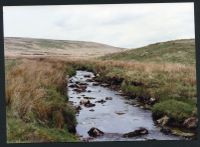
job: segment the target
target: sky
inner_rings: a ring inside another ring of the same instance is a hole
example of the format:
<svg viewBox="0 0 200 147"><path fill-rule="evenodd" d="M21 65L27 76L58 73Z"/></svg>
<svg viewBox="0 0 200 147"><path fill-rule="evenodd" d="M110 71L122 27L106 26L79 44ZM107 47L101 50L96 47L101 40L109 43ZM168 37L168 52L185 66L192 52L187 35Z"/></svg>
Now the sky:
<svg viewBox="0 0 200 147"><path fill-rule="evenodd" d="M31 6L7 6L3 8L4 24L4 37L20 37L41 38L61 40L73 40L97 42L119 47L128 48L135 48L158 42L179 39L194 38L194 3L158 3L156 4L120 4L98 5L77 5Z"/></svg>

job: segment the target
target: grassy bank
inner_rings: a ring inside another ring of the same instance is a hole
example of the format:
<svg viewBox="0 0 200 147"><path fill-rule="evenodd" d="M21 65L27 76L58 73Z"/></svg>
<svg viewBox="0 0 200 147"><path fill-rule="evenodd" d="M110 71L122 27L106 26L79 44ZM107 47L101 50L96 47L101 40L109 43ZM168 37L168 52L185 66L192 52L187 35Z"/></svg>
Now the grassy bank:
<svg viewBox="0 0 200 147"><path fill-rule="evenodd" d="M197 105L196 84L196 77L195 66L193 65L174 64L166 63L160 64L143 62L129 61L81 61L71 62L67 62L75 67L73 68L92 71L98 75L96 80L103 82L109 83L112 87L120 89L127 95L132 99L138 99L145 107L153 110L153 114L157 119L163 116L167 115L171 119L173 123L168 125L173 125L177 127L182 127L183 121L192 116L197 117L197 110L196 103ZM151 102L152 98L155 101Z"/></svg>
<svg viewBox="0 0 200 147"><path fill-rule="evenodd" d="M107 79L117 76L119 78L123 79L120 85L121 89L127 94L138 99L140 101L141 101L148 107L150 101L150 108L152 109L154 118L157 119L167 115L170 119L168 125L182 126L183 122L188 118L193 117L197 117L197 106L196 108L197 100L196 82L195 59L195 43L194 39L183 39L181 40L176 40L152 44L144 47L128 50L124 52L120 53L116 53L104 56L100 59L107 60L113 60L114 64L120 63L121 67L110 68L106 74L104 74ZM150 100L154 100L153 104Z"/></svg>
<svg viewBox="0 0 200 147"><path fill-rule="evenodd" d="M124 93L131 99L136 99L143 104L145 108L151 109L156 119L159 119L167 115L170 119L170 126L179 127L183 127L183 122L190 117L197 117L197 109L196 105L197 101L196 88L196 74L194 64L162 63L140 62L136 61L96 60L75 60L41 59L24 59L8 61L6 64L6 90L7 112L7 128L8 142L43 142L58 141L56 142L76 141L77 139L74 134L74 128L76 123L74 110L67 102L65 87L66 83L66 75L74 75L76 69L87 70L95 73L97 81L108 83L112 88L120 90Z"/></svg>
<svg viewBox="0 0 200 147"><path fill-rule="evenodd" d="M7 119L7 140L9 143L24 142L54 142L52 141L60 142L75 141L78 139L75 135L75 128L76 124L75 113L72 107L68 103L68 99L66 91L66 86L67 82L66 75L72 75L76 72L72 68L61 61L51 60L37 59L33 60L23 59L18 59L16 60L6 60L6 97Z"/></svg>

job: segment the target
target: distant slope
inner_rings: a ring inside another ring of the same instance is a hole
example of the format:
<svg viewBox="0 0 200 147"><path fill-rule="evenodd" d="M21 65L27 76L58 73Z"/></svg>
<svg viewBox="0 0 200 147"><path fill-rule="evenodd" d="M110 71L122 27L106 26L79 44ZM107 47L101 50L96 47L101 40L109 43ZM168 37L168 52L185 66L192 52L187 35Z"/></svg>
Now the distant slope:
<svg viewBox="0 0 200 147"><path fill-rule="evenodd" d="M5 55L6 57L15 56L61 56L75 58L90 58L102 56L111 53L119 52L124 50L124 49L107 45L93 42L77 41L59 40L43 39L23 38L6 37L5 39L4 37Z"/></svg>
<svg viewBox="0 0 200 147"><path fill-rule="evenodd" d="M183 39L181 40L176 40L165 42L158 43L139 48L135 49L128 50L123 52L111 54L106 56L102 57L103 59L120 60L135 60L139 61L156 62L166 62L177 63L190 64L194 64L195 62L195 43L194 39Z"/></svg>

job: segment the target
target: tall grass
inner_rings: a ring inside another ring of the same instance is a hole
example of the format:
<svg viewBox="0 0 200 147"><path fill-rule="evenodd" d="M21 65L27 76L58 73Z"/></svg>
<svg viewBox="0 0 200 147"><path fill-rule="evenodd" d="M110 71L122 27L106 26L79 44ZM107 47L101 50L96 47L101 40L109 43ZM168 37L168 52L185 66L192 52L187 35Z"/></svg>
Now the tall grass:
<svg viewBox="0 0 200 147"><path fill-rule="evenodd" d="M7 112L8 142L18 142L55 141L74 141L76 138L68 132L74 132L74 127L76 123L74 112L70 105L67 102L66 92L65 89L67 75L71 76L75 74L75 70L79 69L91 71L98 75L97 80L110 83L111 84L117 84L120 89L131 98L136 98L141 101L152 98L157 99L156 104L151 105L154 114L163 115L167 115L172 118L177 122L181 122L185 119L191 116L197 116L196 101L197 101L196 88L196 74L194 65L159 63L161 64L132 61L118 61L108 60L104 61L100 60L81 60L51 59L37 59L29 59L17 60L9 66L8 70L6 70L6 92ZM16 129L14 123L20 128Z"/></svg>
<svg viewBox="0 0 200 147"><path fill-rule="evenodd" d="M141 101L145 103L151 98L155 98L157 105L152 105L154 113L159 113L165 114L166 111L172 113L172 115L167 114L172 117L179 122L188 117L193 116L197 116L197 111L196 106L197 102L196 79L196 73L194 64L190 65L181 64L161 63L158 64L149 62L127 61L119 61L107 60L103 61L101 60L97 61L68 61L68 64L73 64L74 67L78 69L84 69L92 71L99 75L98 80L112 84L113 84L115 80L118 81L118 84L123 92L128 95L132 98L136 98ZM189 109L180 109L184 111L180 117L178 108L182 106L187 106L192 111L186 111ZM169 102L177 102L173 105L169 105L168 106ZM162 106L167 105L164 107Z"/></svg>
<svg viewBox="0 0 200 147"><path fill-rule="evenodd" d="M8 142L36 142L35 138L41 138L39 131L43 130L44 135L46 131L46 138L42 135L42 140L47 142L53 140L60 141L64 141L61 139L55 139L55 134L48 132L54 129L62 129L61 134L57 131L58 134L64 136L63 138L67 138L68 132L75 132L75 127L76 123L75 114L73 109L67 102L67 95L66 91L67 79L67 72L72 73L72 69L63 62L54 60L34 59L36 60L21 59L23 60L17 60L13 66L9 66L9 70L6 71L6 94L7 116L7 126ZM16 129L16 133L13 129L14 123L19 124L18 122L23 122L25 125L18 125L23 128ZM30 136L30 128L34 128L35 132L33 130L34 136L32 133ZM24 129L24 131L20 131Z"/></svg>

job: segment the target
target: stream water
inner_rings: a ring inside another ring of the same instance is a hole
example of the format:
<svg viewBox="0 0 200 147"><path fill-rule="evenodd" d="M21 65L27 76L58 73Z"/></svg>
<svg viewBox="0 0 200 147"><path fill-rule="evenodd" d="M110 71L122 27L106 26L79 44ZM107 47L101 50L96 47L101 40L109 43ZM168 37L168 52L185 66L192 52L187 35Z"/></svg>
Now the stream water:
<svg viewBox="0 0 200 147"><path fill-rule="evenodd" d="M96 104L96 106L88 108L81 105L82 110L76 115L78 124L76 128L77 134L81 136L81 139L88 138L89 136L87 132L93 127L95 127L106 133L102 136L98 137L89 141L124 141L147 140L180 140L181 138L176 136L163 134L160 130L154 123L152 119L152 115L151 111L142 109L139 107L133 105L134 100L129 100L118 94L120 93L103 86L99 85L94 85L95 82L88 80L93 78L94 74L91 72L81 71L77 71L75 76L71 77L69 80L68 91L69 99L75 106L79 106L80 100L86 97L91 97L90 102ZM137 137L127 138L123 138L122 134L126 133L131 132L139 128L140 127L145 127L149 132L149 134ZM73 86L69 86L76 83L83 83L87 84L86 91L80 92L75 91ZM97 101L104 99L104 101L106 97L111 97L112 99L108 100L104 103L97 103Z"/></svg>

